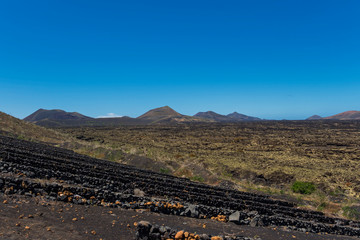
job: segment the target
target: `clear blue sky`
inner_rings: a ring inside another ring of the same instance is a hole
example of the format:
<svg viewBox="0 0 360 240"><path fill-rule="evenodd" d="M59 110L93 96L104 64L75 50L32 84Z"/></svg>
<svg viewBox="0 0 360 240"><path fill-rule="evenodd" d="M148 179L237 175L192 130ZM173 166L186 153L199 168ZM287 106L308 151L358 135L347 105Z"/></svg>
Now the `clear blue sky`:
<svg viewBox="0 0 360 240"><path fill-rule="evenodd" d="M314 114L327 116L348 110L360 110L360 1L306 0L255 0L213 1L209 0L119 1L13 0L3 0L0 4L0 111L22 118L41 108L74 111L94 117L111 113L135 117L152 108L168 105L181 113L192 115L200 111L212 110L224 114L235 111L249 115L270 119L302 119Z"/></svg>

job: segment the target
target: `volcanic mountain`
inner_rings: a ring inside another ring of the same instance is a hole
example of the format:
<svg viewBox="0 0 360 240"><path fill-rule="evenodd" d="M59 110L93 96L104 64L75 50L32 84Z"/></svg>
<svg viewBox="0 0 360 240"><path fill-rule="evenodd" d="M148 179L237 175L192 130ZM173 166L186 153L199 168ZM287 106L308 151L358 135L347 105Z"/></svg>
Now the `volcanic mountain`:
<svg viewBox="0 0 360 240"><path fill-rule="evenodd" d="M36 122L44 120L68 120L87 119L92 119L91 117L85 116L79 113L75 112L67 112L62 110L56 109L52 110L40 109L23 119L26 121L31 122Z"/></svg>
<svg viewBox="0 0 360 240"><path fill-rule="evenodd" d="M360 120L360 111L346 111L332 116L326 117L323 119L340 120Z"/></svg>
<svg viewBox="0 0 360 240"><path fill-rule="evenodd" d="M235 112L232 113L227 115L227 117L229 117L235 120L242 121L256 121L261 120L260 118L249 116Z"/></svg>
<svg viewBox="0 0 360 240"><path fill-rule="evenodd" d="M212 120L218 122L229 122L234 121L233 119L224 115L219 114L212 111L209 111L205 112L200 112L194 115L194 117L199 117L205 119Z"/></svg>
<svg viewBox="0 0 360 240"><path fill-rule="evenodd" d="M323 119L321 116L317 115L313 115L313 116L307 118L306 120L318 120Z"/></svg>
<svg viewBox="0 0 360 240"><path fill-rule="evenodd" d="M177 112L168 106L164 106L164 107L157 108L150 110L144 114L136 118L139 119L148 120L152 121L156 121L161 120L165 118L174 117L179 117L183 116L183 115Z"/></svg>
<svg viewBox="0 0 360 240"><path fill-rule="evenodd" d="M259 118L253 117L242 114L240 114L236 112L226 115L222 115L214 112L212 111L208 111L206 112L200 112L194 115L194 116L199 117L205 119L212 120L218 122L229 122L248 121L253 121L262 120Z"/></svg>
<svg viewBox="0 0 360 240"><path fill-rule="evenodd" d="M162 107L153 109L138 117L135 119L144 121L148 124L167 124L186 123L207 122L213 122L209 120L197 117L194 117L181 114L177 112L168 106L167 106Z"/></svg>

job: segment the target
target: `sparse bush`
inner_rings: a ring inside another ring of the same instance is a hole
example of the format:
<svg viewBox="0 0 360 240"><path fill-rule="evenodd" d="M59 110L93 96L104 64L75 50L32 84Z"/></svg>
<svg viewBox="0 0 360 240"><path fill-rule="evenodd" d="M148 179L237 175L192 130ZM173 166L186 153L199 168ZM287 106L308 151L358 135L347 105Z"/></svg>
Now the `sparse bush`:
<svg viewBox="0 0 360 240"><path fill-rule="evenodd" d="M164 168L160 168L160 173L167 174L171 173L170 172L170 169Z"/></svg>
<svg viewBox="0 0 360 240"><path fill-rule="evenodd" d="M322 202L318 205L317 209L318 211L322 211L326 208L324 207L327 207L327 203L323 202Z"/></svg>
<svg viewBox="0 0 360 240"><path fill-rule="evenodd" d="M204 182L205 181L203 177L199 176L194 176L189 179L193 181Z"/></svg>
<svg viewBox="0 0 360 240"><path fill-rule="evenodd" d="M18 134L17 139L22 140L26 140L26 137L23 135L19 135Z"/></svg>
<svg viewBox="0 0 360 240"><path fill-rule="evenodd" d="M303 194L309 194L313 193L316 189L315 185L313 183L307 182L295 181L291 188L293 192Z"/></svg>
<svg viewBox="0 0 360 240"><path fill-rule="evenodd" d="M356 208L351 206L346 206L342 208L343 212L344 212L344 216L345 216L350 219L359 220L360 220L360 214L359 209Z"/></svg>

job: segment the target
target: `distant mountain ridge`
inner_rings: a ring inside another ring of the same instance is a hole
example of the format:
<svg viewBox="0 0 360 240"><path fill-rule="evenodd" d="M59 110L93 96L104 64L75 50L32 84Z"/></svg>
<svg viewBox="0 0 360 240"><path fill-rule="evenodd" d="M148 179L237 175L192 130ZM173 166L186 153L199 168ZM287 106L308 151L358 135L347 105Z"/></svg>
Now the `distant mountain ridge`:
<svg viewBox="0 0 360 240"><path fill-rule="evenodd" d="M194 115L194 116L206 119L212 120L216 122L229 122L248 121L257 121L262 119L255 117L253 117L249 116L235 112L232 113L227 115L223 115L216 113L212 111L209 111L205 112L200 112Z"/></svg>
<svg viewBox="0 0 360 240"><path fill-rule="evenodd" d="M351 111L347 111L330 116L326 117L322 117L318 115L314 115L304 120L360 120L360 111L357 111L353 110Z"/></svg>
<svg viewBox="0 0 360 240"><path fill-rule="evenodd" d="M94 118L86 116L76 112L68 112L58 109L52 110L40 109L30 115L23 120L34 123L41 126L50 127L90 127L94 126L103 127L108 127L128 125L168 124L189 123L209 123L213 122L224 123L232 123L244 121L261 121L265 119L249 116L235 112L225 115L219 114L213 111L199 112L193 116L183 115L168 106L164 106L150 110L136 118L124 116L125 117L107 118ZM360 111L347 111L328 117L322 117L318 115L313 115L305 120L360 120Z"/></svg>
<svg viewBox="0 0 360 240"><path fill-rule="evenodd" d="M334 115L327 117L323 118L325 119L336 120L360 120L360 111L356 111L352 110L353 111L347 111Z"/></svg>
<svg viewBox="0 0 360 240"><path fill-rule="evenodd" d="M208 111L206 112L200 112L194 115L195 117L199 117L205 119L212 120L216 122L230 122L234 120L224 115L219 114L212 111Z"/></svg>
<svg viewBox="0 0 360 240"><path fill-rule="evenodd" d="M260 118L249 116L235 112L232 113L227 115L226 116L236 120L243 121L256 121L261 120Z"/></svg>
<svg viewBox="0 0 360 240"><path fill-rule="evenodd" d="M67 112L63 110L58 109L50 110L42 109L40 109L23 119L24 120L30 122L36 122L44 120L67 120L86 119L94 119L76 112Z"/></svg>

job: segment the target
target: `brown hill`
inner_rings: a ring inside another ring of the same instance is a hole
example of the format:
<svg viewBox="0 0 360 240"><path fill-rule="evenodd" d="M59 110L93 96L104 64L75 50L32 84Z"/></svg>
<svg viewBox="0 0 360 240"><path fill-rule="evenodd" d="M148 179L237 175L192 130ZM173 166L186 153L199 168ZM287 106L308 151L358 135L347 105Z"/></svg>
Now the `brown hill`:
<svg viewBox="0 0 360 240"><path fill-rule="evenodd" d="M177 112L168 106L164 106L159 108L153 109L140 116L135 119L138 120L142 120L142 121L147 123L148 124L173 124L184 123L213 122L206 119L190 116L184 115Z"/></svg>
<svg viewBox="0 0 360 240"><path fill-rule="evenodd" d="M194 115L194 117L199 117L204 119L211 120L218 122L229 122L234 121L234 120L224 115L222 115L212 111L209 111L205 112L200 112Z"/></svg>
<svg viewBox="0 0 360 240"><path fill-rule="evenodd" d="M227 115L227 117L229 117L235 120L242 121L256 121L261 120L260 118L249 116L235 112L232 113Z"/></svg>
<svg viewBox="0 0 360 240"><path fill-rule="evenodd" d="M248 116L243 114L240 114L236 112L226 115L222 115L214 112L212 111L208 111L206 112L200 112L194 115L194 116L199 117L205 119L211 120L217 122L230 122L249 121L256 121L261 120L260 118Z"/></svg>
<svg viewBox="0 0 360 240"><path fill-rule="evenodd" d="M87 119L93 119L89 117L76 112L67 112L62 110L56 109L52 110L40 109L23 119L26 121L31 122L36 122L44 120L56 120L54 121L61 120L68 120Z"/></svg>
<svg viewBox="0 0 360 240"><path fill-rule="evenodd" d="M323 119L321 116L317 115L313 115L313 116L307 118L306 120L318 120Z"/></svg>
<svg viewBox="0 0 360 240"><path fill-rule="evenodd" d="M171 117L179 117L183 116L183 115L177 112L168 106L164 106L164 107L157 108L150 110L144 114L136 118L139 119L153 121L157 121L163 119L165 119Z"/></svg>
<svg viewBox="0 0 360 240"><path fill-rule="evenodd" d="M324 118L324 119L339 120L360 120L360 111L347 111L335 115Z"/></svg>

